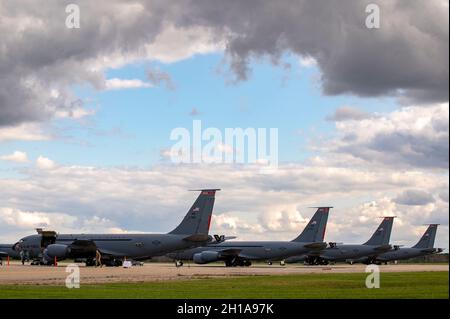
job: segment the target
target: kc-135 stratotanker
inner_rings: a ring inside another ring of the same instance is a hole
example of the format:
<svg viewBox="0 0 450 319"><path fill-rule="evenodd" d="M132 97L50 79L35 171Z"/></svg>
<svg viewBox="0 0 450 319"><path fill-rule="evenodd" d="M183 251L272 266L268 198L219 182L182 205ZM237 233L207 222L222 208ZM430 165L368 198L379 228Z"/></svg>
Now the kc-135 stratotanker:
<svg viewBox="0 0 450 319"><path fill-rule="evenodd" d="M108 265L121 265L124 259L128 258L136 261L148 259L155 256L160 256L176 250L187 249L198 246L204 245L213 240L213 237L208 235L215 198L217 189L203 189L194 203L180 224L173 230L166 234L59 234L54 231L48 231L38 230L38 234L28 236L23 238L13 246L14 251L22 251L22 255L26 255L31 259L41 264L53 264L59 260L71 258L85 261L87 265L94 265L96 256L100 253L102 262Z"/></svg>

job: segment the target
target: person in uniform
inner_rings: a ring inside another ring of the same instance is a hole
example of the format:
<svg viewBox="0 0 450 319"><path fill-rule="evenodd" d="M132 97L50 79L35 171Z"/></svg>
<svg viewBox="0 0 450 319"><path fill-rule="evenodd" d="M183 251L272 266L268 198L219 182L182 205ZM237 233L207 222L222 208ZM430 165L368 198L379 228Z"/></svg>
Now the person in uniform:
<svg viewBox="0 0 450 319"><path fill-rule="evenodd" d="M23 250L22 250L19 252L22 264L23 266L25 263L25 254Z"/></svg>
<svg viewBox="0 0 450 319"><path fill-rule="evenodd" d="M102 267L101 258L101 254L99 250L97 248L96 252L95 263L95 267Z"/></svg>

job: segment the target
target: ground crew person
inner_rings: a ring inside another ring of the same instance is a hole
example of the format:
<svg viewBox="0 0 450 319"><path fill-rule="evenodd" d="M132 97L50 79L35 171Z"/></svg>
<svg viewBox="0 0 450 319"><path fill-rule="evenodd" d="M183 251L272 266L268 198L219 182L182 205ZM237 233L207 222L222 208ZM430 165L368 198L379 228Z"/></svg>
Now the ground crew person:
<svg viewBox="0 0 450 319"><path fill-rule="evenodd" d="M20 256L22 264L23 266L25 263L25 254L23 250L21 250L19 254L20 254Z"/></svg>

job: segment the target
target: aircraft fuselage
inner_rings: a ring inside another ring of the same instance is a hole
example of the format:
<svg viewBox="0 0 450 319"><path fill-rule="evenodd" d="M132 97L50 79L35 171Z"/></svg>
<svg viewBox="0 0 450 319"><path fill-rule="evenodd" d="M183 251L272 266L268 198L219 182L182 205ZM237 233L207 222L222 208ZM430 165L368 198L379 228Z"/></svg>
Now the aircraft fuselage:
<svg viewBox="0 0 450 319"><path fill-rule="evenodd" d="M210 244L206 246L168 254L170 258L181 260L191 260L195 254L210 251L218 251L222 257L221 260L226 258L226 254L222 251L239 251L238 256L240 258L248 260L281 260L287 257L300 254L307 253L313 249L306 247L308 243L281 241L229 241L216 244Z"/></svg>
<svg viewBox="0 0 450 319"><path fill-rule="evenodd" d="M105 255L110 255L120 258L125 257L137 259L143 259L161 255L174 250L189 248L195 246L194 242L183 240L188 236L184 235L164 234L57 234L53 241L43 244L41 235L32 235L25 237L19 242L21 249L29 253L30 258L37 258L42 256L43 251L47 245L57 244L62 245L70 245L74 242L79 241L89 241L93 242L98 250Z"/></svg>

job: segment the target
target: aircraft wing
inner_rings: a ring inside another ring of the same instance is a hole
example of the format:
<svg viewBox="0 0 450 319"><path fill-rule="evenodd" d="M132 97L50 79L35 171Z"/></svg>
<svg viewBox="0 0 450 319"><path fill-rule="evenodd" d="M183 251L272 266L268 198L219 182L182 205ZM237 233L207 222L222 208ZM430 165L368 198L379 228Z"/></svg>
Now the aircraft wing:
<svg viewBox="0 0 450 319"><path fill-rule="evenodd" d="M243 249L225 249L223 250L219 250L218 252L223 256L238 256L242 250Z"/></svg>
<svg viewBox="0 0 450 319"><path fill-rule="evenodd" d="M237 257L246 259L250 259L254 258L254 256L246 255L247 254L242 254L242 249L237 249L229 248L231 249L226 249L217 251L220 255L222 258L231 257Z"/></svg>
<svg viewBox="0 0 450 319"><path fill-rule="evenodd" d="M90 240L75 240L69 245L73 252L75 252L78 250L85 251L83 252L89 251L94 254L95 254L95 250L99 250L102 255L121 256L123 256L123 254L110 250L104 249L97 247L94 241Z"/></svg>
<svg viewBox="0 0 450 319"><path fill-rule="evenodd" d="M204 234L195 234L187 237L183 238L183 240L191 242L207 242L209 238L207 234L203 235Z"/></svg>
<svg viewBox="0 0 450 319"><path fill-rule="evenodd" d="M378 252L386 252L392 249L392 246L390 245L382 245L377 247L374 249Z"/></svg>
<svg viewBox="0 0 450 319"><path fill-rule="evenodd" d="M321 250L311 250L313 251L309 251L307 254L307 256L321 257L322 252Z"/></svg>
<svg viewBox="0 0 450 319"><path fill-rule="evenodd" d="M438 249L434 248L427 248L419 250L423 253L433 253L438 252Z"/></svg>
<svg viewBox="0 0 450 319"><path fill-rule="evenodd" d="M99 250L102 255L108 255L122 257L123 255L123 253L118 253L110 250L100 249Z"/></svg>
<svg viewBox="0 0 450 319"><path fill-rule="evenodd" d="M322 250L326 248L327 247L327 243L323 242L312 242L314 243L309 243L304 245L304 247L313 250Z"/></svg>

